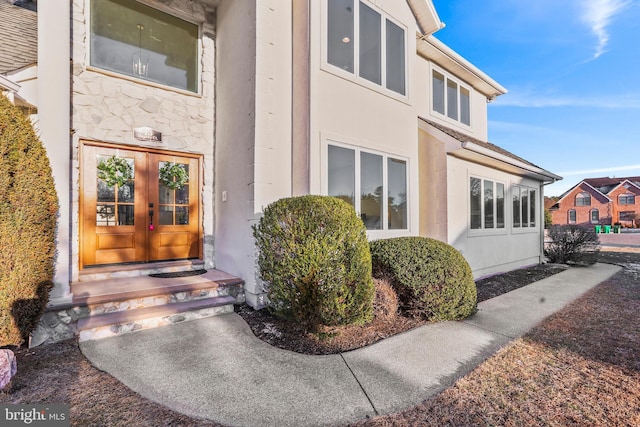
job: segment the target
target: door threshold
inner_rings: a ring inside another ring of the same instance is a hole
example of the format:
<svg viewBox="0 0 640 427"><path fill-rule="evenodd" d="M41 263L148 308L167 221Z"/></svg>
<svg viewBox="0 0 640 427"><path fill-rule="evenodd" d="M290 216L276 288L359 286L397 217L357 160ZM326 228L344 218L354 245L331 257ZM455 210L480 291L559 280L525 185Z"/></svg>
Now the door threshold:
<svg viewBox="0 0 640 427"><path fill-rule="evenodd" d="M79 271L78 281L89 281L108 277L146 275L152 273L185 271L204 268L204 261L199 259L190 259L186 260L179 260L142 263L112 264L108 265L88 266Z"/></svg>

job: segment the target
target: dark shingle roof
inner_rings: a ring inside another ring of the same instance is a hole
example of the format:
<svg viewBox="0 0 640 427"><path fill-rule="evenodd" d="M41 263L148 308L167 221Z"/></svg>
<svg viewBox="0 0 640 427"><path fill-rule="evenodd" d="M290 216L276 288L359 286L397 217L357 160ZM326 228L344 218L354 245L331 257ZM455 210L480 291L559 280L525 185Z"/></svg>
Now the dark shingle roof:
<svg viewBox="0 0 640 427"><path fill-rule="evenodd" d="M640 177L627 177L613 178L609 177L591 178L584 179L583 181L595 188L602 193L606 195L607 194L621 183L627 180L635 184L636 185L640 186Z"/></svg>
<svg viewBox="0 0 640 427"><path fill-rule="evenodd" d="M33 11L18 7L0 0L0 41L0 75L37 63L37 13Z"/></svg>
<svg viewBox="0 0 640 427"><path fill-rule="evenodd" d="M427 119L421 118L422 120L446 134L461 142L470 142L482 147L526 164L540 169L540 167L490 142L483 141L452 129Z"/></svg>

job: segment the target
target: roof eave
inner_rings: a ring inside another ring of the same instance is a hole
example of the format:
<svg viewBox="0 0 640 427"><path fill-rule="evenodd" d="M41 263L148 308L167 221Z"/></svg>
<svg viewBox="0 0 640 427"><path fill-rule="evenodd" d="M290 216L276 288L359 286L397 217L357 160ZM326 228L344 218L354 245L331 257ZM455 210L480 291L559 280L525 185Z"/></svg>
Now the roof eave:
<svg viewBox="0 0 640 427"><path fill-rule="evenodd" d="M418 34L417 46L417 50L420 55L432 61L441 66L458 77L464 80L486 96L490 101L496 97L508 93L507 89L505 88L467 60L432 35L425 36Z"/></svg>
<svg viewBox="0 0 640 427"><path fill-rule="evenodd" d="M544 169L517 160L507 156L488 149L472 142L461 142L461 148L488 158L496 160L500 162L514 167L523 171L522 175L537 179L546 184L550 184L563 179L564 178Z"/></svg>
<svg viewBox="0 0 640 427"><path fill-rule="evenodd" d="M444 23L440 19L434 6L432 0L406 0L415 17L422 35L425 36L432 34L444 27Z"/></svg>

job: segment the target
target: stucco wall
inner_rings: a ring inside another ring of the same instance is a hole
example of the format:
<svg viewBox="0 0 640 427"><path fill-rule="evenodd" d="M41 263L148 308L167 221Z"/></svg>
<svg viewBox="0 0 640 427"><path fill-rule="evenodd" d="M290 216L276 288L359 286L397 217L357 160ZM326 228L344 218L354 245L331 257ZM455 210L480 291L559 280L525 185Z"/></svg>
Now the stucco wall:
<svg viewBox="0 0 640 427"><path fill-rule="evenodd" d="M414 70L416 58L415 31L415 19L405 1L385 0L374 3L392 18L406 26L407 46L407 97L394 96L380 87L354 77L346 78L331 65L323 63L322 57L326 35L326 12L323 8L324 2L311 3L310 136L310 189L313 194L327 194L327 144L332 141L380 152L408 160L409 176L409 217L410 231L369 232L369 238L390 237L396 235L417 234L419 201L418 187L417 112L415 105L418 93L424 90L421 77L417 76Z"/></svg>
<svg viewBox="0 0 640 427"><path fill-rule="evenodd" d="M280 198L291 196L291 3L277 0L226 0L220 4L217 14L218 37L217 79L216 154L217 161L216 182L216 267L244 278L247 303L259 307L264 303L262 286L257 277L254 241L251 228L259 218L264 206Z"/></svg>
<svg viewBox="0 0 640 427"><path fill-rule="evenodd" d="M520 267L539 263L541 254L541 235L543 228L542 218L540 217L541 193L540 183L529 179L525 179L477 164L449 156L447 169L448 181L448 210L449 214L448 235L449 243L459 250L468 261L476 278L507 271ZM505 230L491 231L469 230L469 179L471 175L503 182L506 186L505 201ZM536 189L536 228L514 229L512 225L513 211L511 200L511 189L513 185L521 185Z"/></svg>
<svg viewBox="0 0 640 427"><path fill-rule="evenodd" d="M168 13L201 25L200 93L192 94L106 72L90 67L88 54L89 28L88 0L74 0L72 4L72 144L72 221L71 244L72 280L77 280L79 252L79 233L78 229L79 173L78 153L81 139L85 139L202 154L203 158L204 176L202 196L205 265L210 268L214 266L213 236L214 152L214 99L215 63L214 22L215 12L209 2L185 0L151 1L146 3ZM162 142L143 142L133 139L133 128L147 126L162 133Z"/></svg>

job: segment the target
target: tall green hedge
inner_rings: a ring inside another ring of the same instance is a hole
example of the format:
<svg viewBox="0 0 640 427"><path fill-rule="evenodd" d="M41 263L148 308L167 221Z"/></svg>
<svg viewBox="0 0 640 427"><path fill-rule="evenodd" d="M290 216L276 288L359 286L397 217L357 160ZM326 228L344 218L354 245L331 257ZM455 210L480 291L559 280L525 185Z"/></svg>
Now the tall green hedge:
<svg viewBox="0 0 640 427"><path fill-rule="evenodd" d="M45 149L32 127L30 120L4 97L0 95L0 346L19 346L27 339L30 332L34 329L46 306L54 272L55 232L58 202L48 158Z"/></svg>
<svg viewBox="0 0 640 427"><path fill-rule="evenodd" d="M371 275L371 257L364 225L351 206L345 202L336 198L324 196L302 196L278 200L267 207L261 220L254 228L254 235L259 253L258 261L261 277L265 284L272 309L278 314L293 319L312 331L322 325L330 326L357 323L362 324L372 319L375 289Z"/></svg>
<svg viewBox="0 0 640 427"><path fill-rule="evenodd" d="M433 239L420 237L402 237L378 240L371 242L371 250L374 276L389 279L397 294L403 310L413 315L434 321L463 319L476 312L477 292L471 269L464 257L454 248L447 244Z"/></svg>

